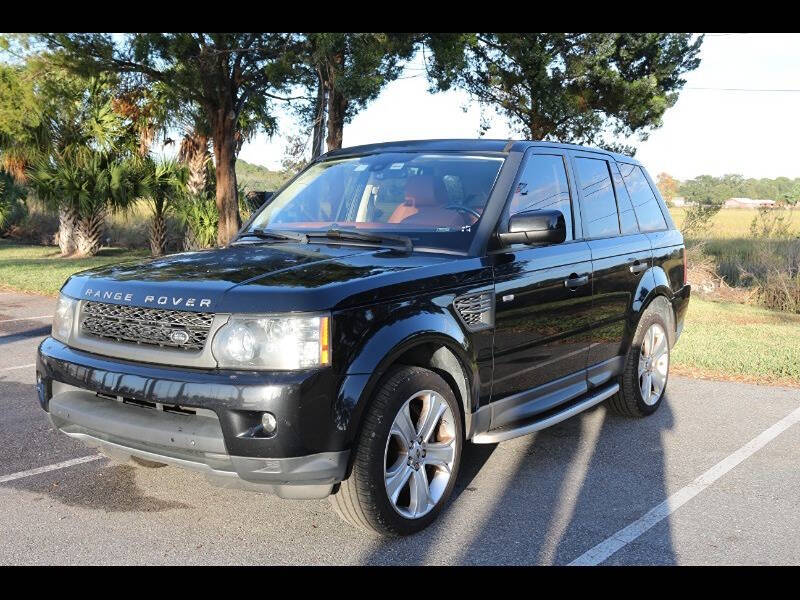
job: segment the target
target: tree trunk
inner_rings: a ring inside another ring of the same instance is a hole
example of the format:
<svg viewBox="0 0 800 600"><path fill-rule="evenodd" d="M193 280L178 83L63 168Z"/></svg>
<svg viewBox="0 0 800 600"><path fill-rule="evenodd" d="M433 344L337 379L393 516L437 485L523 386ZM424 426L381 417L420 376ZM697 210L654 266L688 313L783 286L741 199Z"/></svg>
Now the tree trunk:
<svg viewBox="0 0 800 600"><path fill-rule="evenodd" d="M85 217L80 217L77 222L76 233L76 241L77 251L80 256L94 256L99 250L101 246L105 215L105 209L104 207Z"/></svg>
<svg viewBox="0 0 800 600"><path fill-rule="evenodd" d="M312 154L312 161L323 153L323 141L325 137L325 115L327 95L325 83L320 70L318 68L317 73L318 82L317 95L315 105Z"/></svg>
<svg viewBox="0 0 800 600"><path fill-rule="evenodd" d="M77 213L70 207L62 204L59 208L59 219L58 242L62 256L66 256L70 255L76 251L75 231L77 222Z"/></svg>
<svg viewBox="0 0 800 600"><path fill-rule="evenodd" d="M201 244L191 226L190 225L187 229L185 237L183 243L183 251L196 251L200 250L204 248L203 244Z"/></svg>
<svg viewBox="0 0 800 600"><path fill-rule="evenodd" d="M163 256L166 246L166 226L164 216L163 214L154 214L150 229L150 236L149 240L152 257L158 257Z"/></svg>
<svg viewBox="0 0 800 600"><path fill-rule="evenodd" d="M208 137L198 134L195 130L185 135L181 143L178 158L179 161L187 165L189 172L187 184L187 190L191 196L196 197L204 193L207 185L207 160L209 159L208 142Z"/></svg>
<svg viewBox="0 0 800 600"><path fill-rule="evenodd" d="M328 98L328 122L327 149L329 151L341 148L343 139L343 128L348 101L343 94L334 87L329 93Z"/></svg>
<svg viewBox="0 0 800 600"><path fill-rule="evenodd" d="M213 138L216 167L216 204L219 215L217 242L220 246L228 244L237 233L241 225L240 217L238 209L238 195L235 168L236 159L235 124L235 115L232 110L218 110L215 115L213 126Z"/></svg>

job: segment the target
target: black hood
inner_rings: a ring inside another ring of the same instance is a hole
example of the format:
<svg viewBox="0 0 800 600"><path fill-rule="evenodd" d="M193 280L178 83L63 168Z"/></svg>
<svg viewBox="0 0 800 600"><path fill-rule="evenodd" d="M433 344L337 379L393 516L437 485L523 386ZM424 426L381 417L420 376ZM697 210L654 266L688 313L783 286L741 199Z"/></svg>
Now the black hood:
<svg viewBox="0 0 800 600"><path fill-rule="evenodd" d="M479 259L429 253L409 253L389 249L330 244L305 244L293 243L247 244L102 267L73 275L61 289L68 296L112 303L186 310L225 312L322 311L360 304L486 278L490 276Z"/></svg>

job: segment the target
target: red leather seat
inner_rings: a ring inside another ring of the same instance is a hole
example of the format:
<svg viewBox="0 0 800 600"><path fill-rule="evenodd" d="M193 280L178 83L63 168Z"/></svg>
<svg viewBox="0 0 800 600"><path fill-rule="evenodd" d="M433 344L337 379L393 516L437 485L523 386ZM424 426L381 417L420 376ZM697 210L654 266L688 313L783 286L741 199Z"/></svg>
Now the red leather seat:
<svg viewBox="0 0 800 600"><path fill-rule="evenodd" d="M408 177L405 187L405 201L396 208L388 220L389 223L413 224L434 227L459 227L471 223L462 212L443 208L448 204L447 193L443 183L430 175L413 175Z"/></svg>

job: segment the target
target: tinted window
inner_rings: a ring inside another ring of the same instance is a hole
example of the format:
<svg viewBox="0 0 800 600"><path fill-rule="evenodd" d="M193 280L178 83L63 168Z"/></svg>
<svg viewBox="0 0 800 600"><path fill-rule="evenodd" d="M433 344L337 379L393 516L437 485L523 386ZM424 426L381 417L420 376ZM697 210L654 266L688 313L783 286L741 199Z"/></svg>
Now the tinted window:
<svg viewBox="0 0 800 600"><path fill-rule="evenodd" d="M572 220L569 191L563 158L556 155L531 155L524 168L510 205L510 215L524 211L550 209L560 210L564 216L567 228L567 240L572 239Z"/></svg>
<svg viewBox="0 0 800 600"><path fill-rule="evenodd" d="M656 198L640 167L626 164L620 164L620 169L631 198L641 231L645 232L663 230L667 228L663 214Z"/></svg>
<svg viewBox="0 0 800 600"><path fill-rule="evenodd" d="M577 158L575 162L580 186L582 191L583 227L588 238L596 238L613 236L620 234L616 202L607 163L605 160L584 158Z"/></svg>
<svg viewBox="0 0 800 600"><path fill-rule="evenodd" d="M618 166L613 161L610 165L615 189L617 197L617 203L619 215L620 227L622 235L634 234L639 232L637 221L627 190L624 184Z"/></svg>

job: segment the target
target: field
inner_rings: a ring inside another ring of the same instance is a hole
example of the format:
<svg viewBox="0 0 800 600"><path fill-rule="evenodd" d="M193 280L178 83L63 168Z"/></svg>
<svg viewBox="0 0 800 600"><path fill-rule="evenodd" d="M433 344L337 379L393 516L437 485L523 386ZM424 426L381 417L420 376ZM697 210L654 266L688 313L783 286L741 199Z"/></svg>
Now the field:
<svg viewBox="0 0 800 600"><path fill-rule="evenodd" d="M714 217L708 230L703 235L704 239L750 238L750 225L754 217L758 215L758 210L732 208L720 210ZM800 210L796 211L775 211L779 214L784 214L791 219L792 229L796 235L800 230ZM672 207L670 212L678 228L681 228L686 211L684 207Z"/></svg>

